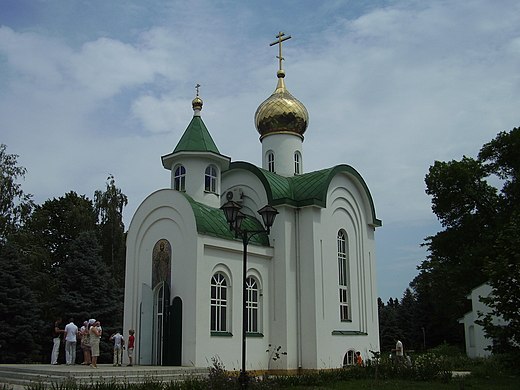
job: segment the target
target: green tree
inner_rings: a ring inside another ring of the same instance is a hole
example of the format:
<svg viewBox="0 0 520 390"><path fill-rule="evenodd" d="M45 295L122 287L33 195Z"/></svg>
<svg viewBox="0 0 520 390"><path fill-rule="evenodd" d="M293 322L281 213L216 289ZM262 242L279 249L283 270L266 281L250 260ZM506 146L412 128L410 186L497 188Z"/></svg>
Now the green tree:
<svg viewBox="0 0 520 390"><path fill-rule="evenodd" d="M463 344L463 334L461 326L458 321L468 309L467 295L471 289L487 280L484 268L485 259L494 254L493 243L497 221L495 217L499 206L499 197L496 189L488 183L488 172L478 160L464 156L460 161L441 162L437 161L431 166L425 179L426 193L432 197L432 209L445 229L432 236L427 237L425 241L429 254L419 267L420 273L412 284L418 299L417 304L425 331L428 330L428 341L431 347L444 342L459 344Z"/></svg>
<svg viewBox="0 0 520 390"><path fill-rule="evenodd" d="M418 323L417 318L417 313L415 308L416 304L415 298L410 288L407 288L404 293L397 311L398 320L402 334L400 339L407 348L416 350L421 347L421 339L420 335L421 331L421 324Z"/></svg>
<svg viewBox="0 0 520 390"><path fill-rule="evenodd" d="M455 342L461 333L457 320L469 309L466 297L471 289L485 282L489 282L493 289L493 296L487 302L497 314L510 321L506 331L493 325L492 321L484 321L486 330L490 336L507 339L510 346L518 342L518 312L520 292L516 287L520 278L518 262L518 217L520 213L520 186L517 178L520 168L520 129L516 128L509 132L499 133L495 139L483 146L477 160L465 156L459 161L435 162L426 176L427 194L432 195L432 209L445 229L426 239L425 244L428 248L429 254L419 267L420 273L412 284L418 299L418 310L423 304L428 306L430 319L429 323L434 326L429 332L428 340ZM428 290L433 291L434 297L427 300Z"/></svg>
<svg viewBox="0 0 520 390"><path fill-rule="evenodd" d="M496 189L487 183L488 172L477 160L464 156L461 161L441 162L437 161L431 166L425 179L426 187L426 193L432 197L432 210L436 215L443 226L449 228L457 228L468 223L478 223L480 218L487 218L496 212L498 198Z"/></svg>
<svg viewBox="0 0 520 390"><path fill-rule="evenodd" d="M488 282L492 287L492 296L481 299L493 310L488 314L482 317L479 323L483 325L488 336L495 340L494 352L503 352L520 351L520 265L520 216L519 212L514 212L510 220L500 231L495 244L497 256L489 260L486 267L487 274L489 278ZM494 320L493 315L502 318L506 323L498 323Z"/></svg>
<svg viewBox="0 0 520 390"><path fill-rule="evenodd" d="M70 246L70 257L68 261L60 265L56 277L59 287L59 293L56 298L55 304L59 311L67 317L73 317L77 323L93 318L101 322L105 335L109 334L116 328L121 328L122 318L120 309L122 305L120 288L114 283L109 268L104 262L101 256L101 248L95 231L86 231L80 233ZM107 361L110 346L105 336L102 346L104 361Z"/></svg>
<svg viewBox="0 0 520 390"><path fill-rule="evenodd" d="M500 132L495 139L484 145L480 150L478 158L487 172L492 175L496 175L499 178L504 181L501 191L502 195L502 211L508 214L514 209L517 210L520 206L520 128L515 128L509 132Z"/></svg>
<svg viewBox="0 0 520 390"><path fill-rule="evenodd" d="M421 333L422 339L420 344L424 350L443 342L445 333L445 319L437 317L436 312L439 301L436 295L436 291L432 289L433 284L431 273L421 270L410 284L415 300L415 309L416 327L421 329Z"/></svg>
<svg viewBox="0 0 520 390"><path fill-rule="evenodd" d="M92 202L84 196L80 196L71 191L62 197L48 200L41 205L37 205L23 227L11 238L18 246L25 261L31 265L32 275L30 281L33 290L37 297L42 317L47 323L52 322L56 317L61 316L65 317L66 313L56 303L60 293L60 282L56 276L61 266L71 259L71 244L82 232L89 231L96 232L96 217Z"/></svg>
<svg viewBox="0 0 520 390"><path fill-rule="evenodd" d="M30 285L31 272L29 266L24 262L19 250L13 245L8 243L0 247L0 295L0 363L25 363L40 359L42 330L47 328L42 325L37 298ZM45 334L50 341L50 331Z"/></svg>
<svg viewBox="0 0 520 390"><path fill-rule="evenodd" d="M509 132L500 132L495 139L483 146L478 156L480 161L490 175L496 175L502 182L500 205L496 218L499 222L496 228L496 236L493 244L494 250L493 256L486 257L485 271L492 289L492 295L483 301L492 309L492 313L485 316L481 320L487 334L495 340L494 350L500 352L514 350L517 355L520 350L520 289L520 184L519 176L520 172L520 128L515 128ZM500 325L493 321L491 314L499 316L506 321L506 325Z"/></svg>
<svg viewBox="0 0 520 390"><path fill-rule="evenodd" d="M399 302L397 298L390 298L386 305L378 297L379 328L380 346L381 352L385 351L388 352L395 348L396 339L400 339L403 333L400 324L398 316L399 306Z"/></svg>
<svg viewBox="0 0 520 390"><path fill-rule="evenodd" d="M20 185L17 181L25 176L26 172L25 168L17 165L18 156L13 154L6 153L7 148L5 144L0 144L0 239L0 243L5 242L7 236L15 231L23 222L30 213L33 206L32 195L24 193Z"/></svg>
<svg viewBox="0 0 520 390"><path fill-rule="evenodd" d="M113 274L113 278L121 288L124 284L125 264L126 251L125 253L125 236L124 232L125 228L123 221L123 209L128 203L127 196L116 186L114 177L111 174L107 179L106 188L104 192L99 190L95 191L94 198L95 210L98 217L102 249L102 256L105 262L111 269Z"/></svg>
<svg viewBox="0 0 520 390"><path fill-rule="evenodd" d="M72 191L62 197L48 200L41 205L37 205L27 222L23 233L26 240L25 244L38 254L37 259L41 260L41 267L50 273L69 259L71 254L70 245L83 231L96 231L96 215L92 201L83 195L81 196Z"/></svg>
<svg viewBox="0 0 520 390"><path fill-rule="evenodd" d="M111 275L108 267L103 261L100 247L95 231L87 231L82 233L70 244L70 259L61 265L57 273L57 279L59 283L59 293L56 299L56 306L60 307L60 312L80 320L86 320L92 317L112 326L116 321L114 307L117 295L117 287L113 284Z"/></svg>

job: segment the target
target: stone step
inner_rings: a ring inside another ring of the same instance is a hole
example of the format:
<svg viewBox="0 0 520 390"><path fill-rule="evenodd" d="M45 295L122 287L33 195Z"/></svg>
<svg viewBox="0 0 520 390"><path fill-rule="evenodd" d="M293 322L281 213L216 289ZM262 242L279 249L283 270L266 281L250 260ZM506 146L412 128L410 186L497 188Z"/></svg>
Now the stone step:
<svg viewBox="0 0 520 390"><path fill-rule="evenodd" d="M46 387L52 387L58 384L64 384L70 381L77 384L89 384L113 382L118 383L139 383L149 381L158 381L163 382L180 381L189 378L200 378L207 377L208 373L208 368L148 366L114 367L111 365L98 365L98 369L80 365L68 366L62 365L58 366L44 365L16 365L0 365L0 384L23 386L34 384L40 384Z"/></svg>

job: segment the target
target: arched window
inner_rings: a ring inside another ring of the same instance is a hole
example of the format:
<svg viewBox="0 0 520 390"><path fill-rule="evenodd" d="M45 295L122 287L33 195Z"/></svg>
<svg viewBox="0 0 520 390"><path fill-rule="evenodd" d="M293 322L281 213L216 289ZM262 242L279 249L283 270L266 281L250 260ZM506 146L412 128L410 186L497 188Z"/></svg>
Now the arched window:
<svg viewBox="0 0 520 390"><path fill-rule="evenodd" d="M344 356L343 362L343 366L347 366L354 365L355 363L355 350L351 349L352 350L348 350L346 354Z"/></svg>
<svg viewBox="0 0 520 390"><path fill-rule="evenodd" d="M339 230L337 237L337 252L338 266L339 288L339 301L340 321L347 321L351 320L349 306L350 295L349 291L350 287L348 249L348 240L345 231Z"/></svg>
<svg viewBox="0 0 520 390"><path fill-rule="evenodd" d="M205 191L213 193L217 193L217 170L215 166L214 165L210 165L206 168L205 173Z"/></svg>
<svg viewBox="0 0 520 390"><path fill-rule="evenodd" d="M179 165L175 167L174 174L174 189L180 191L185 191L185 180L186 170L184 166L183 165Z"/></svg>
<svg viewBox="0 0 520 390"><path fill-rule="evenodd" d="M301 156L299 152L297 150L294 155L294 174L297 175L301 173Z"/></svg>
<svg viewBox="0 0 520 390"><path fill-rule="evenodd" d="M469 339L469 346L471 347L475 347L475 330L473 325L471 325L468 327Z"/></svg>
<svg viewBox="0 0 520 390"><path fill-rule="evenodd" d="M271 172L275 172L275 157L273 152L268 152L267 157L267 161L268 171Z"/></svg>
<svg viewBox="0 0 520 390"><path fill-rule="evenodd" d="M247 315L247 332L255 333L259 332L259 288L258 283L255 278L249 276L246 280L246 287L247 297L246 301Z"/></svg>
<svg viewBox="0 0 520 390"><path fill-rule="evenodd" d="M210 331L221 332L228 331L228 284L226 278L222 273L219 272L214 274L211 280L210 319L211 322L210 327Z"/></svg>

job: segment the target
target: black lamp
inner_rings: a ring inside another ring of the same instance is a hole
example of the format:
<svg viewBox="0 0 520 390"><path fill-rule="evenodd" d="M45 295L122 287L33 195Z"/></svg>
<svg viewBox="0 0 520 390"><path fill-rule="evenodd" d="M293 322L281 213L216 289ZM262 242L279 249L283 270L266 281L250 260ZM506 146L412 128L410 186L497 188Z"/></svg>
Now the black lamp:
<svg viewBox="0 0 520 390"><path fill-rule="evenodd" d="M220 209L223 210L226 220L230 226L231 229L234 230L235 224L236 219L237 221L237 216L240 211L241 206L237 203L232 201L229 201L222 205Z"/></svg>
<svg viewBox="0 0 520 390"><path fill-rule="evenodd" d="M269 205L267 205L257 211L262 217L264 225L265 225L267 234L271 233L270 232L270 229L272 226L274 222L276 215L280 213L273 207Z"/></svg>
<svg viewBox="0 0 520 390"><path fill-rule="evenodd" d="M262 217L265 229L255 230L249 230L241 228L243 220L248 217L240 211L241 206L237 203L230 200L220 207L223 211L227 222L229 224L230 230L235 232L235 238L241 237L243 244L243 274L242 303L242 366L238 381L243 389L248 387L249 378L246 369L246 340L247 318L247 286L246 282L247 278L247 247L251 238L257 234L264 233L268 235L278 212L274 207L267 205L257 211Z"/></svg>

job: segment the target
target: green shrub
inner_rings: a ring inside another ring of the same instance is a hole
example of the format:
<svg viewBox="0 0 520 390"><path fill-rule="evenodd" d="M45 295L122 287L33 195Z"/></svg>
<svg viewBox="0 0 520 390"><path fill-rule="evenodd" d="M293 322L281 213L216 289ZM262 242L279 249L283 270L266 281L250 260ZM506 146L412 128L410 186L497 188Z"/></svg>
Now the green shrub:
<svg viewBox="0 0 520 390"><path fill-rule="evenodd" d="M445 356L441 356L434 353L428 353L417 356L412 366L415 379L423 381L429 381L437 379L448 380L451 376L449 365L449 360Z"/></svg>
<svg viewBox="0 0 520 390"><path fill-rule="evenodd" d="M478 378L492 378L496 377L515 373L518 374L518 368L515 368L514 363L518 358L513 357L512 362L510 356L500 354L498 355L493 355L487 358L474 359L475 363L471 370L471 375Z"/></svg>
<svg viewBox="0 0 520 390"><path fill-rule="evenodd" d="M458 346L450 345L445 342L444 343L437 346L428 351L432 353L439 356L450 357L459 357L465 355L462 350Z"/></svg>

